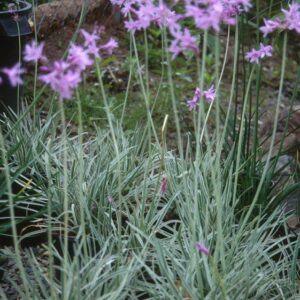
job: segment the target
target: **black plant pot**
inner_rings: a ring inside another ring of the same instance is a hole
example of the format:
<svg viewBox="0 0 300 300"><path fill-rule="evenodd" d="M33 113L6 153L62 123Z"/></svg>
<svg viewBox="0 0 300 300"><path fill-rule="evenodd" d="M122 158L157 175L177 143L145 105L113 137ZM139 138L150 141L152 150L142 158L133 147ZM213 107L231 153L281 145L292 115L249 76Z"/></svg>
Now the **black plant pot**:
<svg viewBox="0 0 300 300"><path fill-rule="evenodd" d="M20 61L22 64L22 54L26 41L26 37L31 34L31 29L28 20L29 15L32 9L32 5L25 1L18 1L20 7L16 10L8 11L0 11L0 69L6 67L11 67ZM19 101L22 96L22 86L12 87L6 76L1 74L3 82L0 85L0 113L6 112L9 106L13 111L17 113L19 109Z"/></svg>

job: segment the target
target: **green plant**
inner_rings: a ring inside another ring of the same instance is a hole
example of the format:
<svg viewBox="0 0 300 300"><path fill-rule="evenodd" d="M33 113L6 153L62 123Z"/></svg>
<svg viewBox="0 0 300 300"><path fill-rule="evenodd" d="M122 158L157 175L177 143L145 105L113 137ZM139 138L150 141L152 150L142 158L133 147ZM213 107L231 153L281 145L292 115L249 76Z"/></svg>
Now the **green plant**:
<svg viewBox="0 0 300 300"><path fill-rule="evenodd" d="M183 161L171 151L166 152L163 158L164 164L164 175L168 180L168 190L163 196L160 191L161 174L159 170L161 161L160 150L154 146L150 152L144 148L143 136L140 131L123 133L120 128L114 127L120 153L119 162L117 158L113 158L114 144L109 130L99 130L96 137L85 144L83 158L85 172L82 183L78 184L80 166L78 137L68 138L69 198L70 203L69 234L75 238L65 264L56 244L47 244L49 261L59 261L63 267L59 269L65 276L65 298L90 299L101 298L105 299L148 298L180 299L184 297L197 298L225 298L232 299L237 297L269 299L271 297L279 299L293 297L295 284L289 279L292 274L290 269L293 251L297 242L290 234L275 237L278 229L285 226L285 219L278 208L270 215L259 214L244 227L240 225L234 209L240 199L233 198L234 190L233 164L230 157L217 170L215 165L216 155L209 151L204 156L199 165L193 165L189 152ZM49 220L54 231L64 222L59 215L63 210L63 192L61 188L63 173L59 159L61 152L52 144L44 157L45 164L50 163L52 171L48 173L47 178L52 187L47 190L48 199L55 203L61 203L55 208L56 214ZM51 287L47 283L49 278L44 266L35 257L33 253L27 252L27 256L34 270L34 278L26 276L29 283L29 295L55 299L62 298L60 277L53 277ZM194 243L194 235L209 247L211 256L207 257L197 253ZM86 228L86 235L84 241L80 221L80 209L83 203ZM121 237L117 227L117 218L116 214L119 209L122 213L122 224ZM220 172L219 190L218 194L212 179L215 172ZM121 186L118 177L118 163L122 171ZM220 197L221 215L217 211L217 197ZM219 218L223 225L221 233L217 227ZM122 256L119 255L119 239L122 243ZM223 244L219 244L217 235L222 235ZM123 198L122 202L117 201L120 191ZM199 184L197 190L194 189L195 184ZM39 283L37 295L36 283ZM53 172L57 167L58 173ZM19 288L20 296L23 291Z"/></svg>
<svg viewBox="0 0 300 300"><path fill-rule="evenodd" d="M39 123L33 123L29 115L22 121L16 124L16 120L17 116L13 114L7 117L3 117L1 121L1 128L4 135L3 145L10 174L9 184L5 176L5 161L0 157L1 173L0 196L0 213L1 217L0 234L2 240L6 235L11 234L11 223L9 209L9 194L8 183L11 187L12 197L16 218L16 222L19 232L26 226L34 224L32 222L42 216L46 211L45 207L47 202L45 195L45 191L47 188L47 183L45 177L45 169L39 165L38 157L43 156L45 152L44 144L52 130L55 123L53 116L43 121L38 120Z"/></svg>
<svg viewBox="0 0 300 300"><path fill-rule="evenodd" d="M249 65L244 59L250 41L260 38L259 27L246 14L237 19L234 38L232 65L228 66L232 29L229 25L221 43L218 34L212 35L205 29L199 36L199 48L172 61L169 51L169 35L165 28L138 37L131 33L128 60L129 77L123 94L124 101L118 110L111 95L111 85L104 79L106 64L98 57L95 62L96 83L92 92L87 93L88 85L76 90L76 101L70 105L75 112L77 125L75 133L70 129L65 102L60 98L55 116L51 110L44 124L36 112L32 122L29 117L30 107L14 123L6 122L2 154L5 176L3 188L8 196L11 226L15 227L13 204L14 196L10 189L12 165L25 166L37 173L36 189L46 208L39 216L40 229L26 235L34 236L41 232L47 233L47 266L41 264L32 252L26 253L34 271L33 279L22 267L16 232L13 232L17 263L22 275L23 287L17 286L19 297L63 299L289 299L298 294L299 256L298 250L299 240L290 232L286 222L289 215L283 212L285 197L299 185L289 185L292 174L284 182L281 177L283 166L279 166L283 140L274 153L275 138L287 64L288 39L285 31L281 51L281 68L274 114L272 133L268 138L269 147L265 153L261 148L266 141L259 136L262 91L264 87L261 65ZM84 131L85 115L83 110L89 98L94 98L101 111L102 123L92 133ZM187 111L184 94L188 99L196 86L199 97L195 111ZM139 105L140 123L125 131L123 126L131 123L131 107ZM214 99L207 102L207 87L212 81L215 85ZM299 75L294 82L292 102L296 98ZM151 52L151 43L162 48ZM256 17L259 25L260 11L257 6ZM199 241L207 251L197 249ZM152 83L152 73L160 74ZM155 109L164 107L165 101L164 114ZM14 251L5 253L12 259ZM183 66L184 58L188 58L187 66ZM42 90L33 101L37 101L42 94ZM161 66L156 66L160 54ZM144 41L145 47L141 46L140 38ZM160 38L158 43L152 36ZM151 73L151 67L155 67L155 72Z"/></svg>

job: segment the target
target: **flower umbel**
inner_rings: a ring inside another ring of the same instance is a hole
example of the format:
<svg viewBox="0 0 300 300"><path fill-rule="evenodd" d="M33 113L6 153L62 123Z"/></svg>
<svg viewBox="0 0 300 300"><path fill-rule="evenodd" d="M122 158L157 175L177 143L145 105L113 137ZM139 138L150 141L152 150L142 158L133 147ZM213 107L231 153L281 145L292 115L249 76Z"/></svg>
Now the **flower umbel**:
<svg viewBox="0 0 300 300"><path fill-rule="evenodd" d="M197 105L202 95L202 94L201 90L197 87L195 90L193 98L191 100L187 101L187 104L190 111L196 108Z"/></svg>
<svg viewBox="0 0 300 300"><path fill-rule="evenodd" d="M21 77L25 72L25 69L22 68L20 62L19 62L10 68L4 68L0 71L3 73L7 76L12 86L15 87L20 84L20 85L23 84L23 81Z"/></svg>
<svg viewBox="0 0 300 300"><path fill-rule="evenodd" d="M187 101L187 105L190 111L196 108L196 107L202 96L203 96L208 103L210 103L213 101L214 101L216 94L215 90L214 85L210 85L212 86L207 90L202 92L198 86L195 90L193 98L191 100Z"/></svg>
<svg viewBox="0 0 300 300"><path fill-rule="evenodd" d="M109 55L111 55L113 50L118 47L118 44L116 40L112 38L110 38L110 40L105 44L99 47L101 48L99 49L106 50Z"/></svg>
<svg viewBox="0 0 300 300"><path fill-rule="evenodd" d="M186 27L183 31L184 32L177 31L179 32L174 32L173 37L174 35L174 40L173 40L169 49L172 54L172 59L176 59L174 58L180 53L187 50L191 50L195 53L198 53L197 41L196 37L192 36L190 32Z"/></svg>
<svg viewBox="0 0 300 300"><path fill-rule="evenodd" d="M85 42L81 45L71 44L68 55L67 60L59 60L48 66L44 65L39 69L44 73L38 77L39 79L50 86L53 90L59 94L60 100L72 98L75 88L81 83L82 73L86 68L94 63L93 57L100 57L99 52L101 50L105 51L110 54L119 45L112 37L105 45L97 45L97 41L101 38L98 36L101 32L102 28L96 26L92 33L90 33L82 29L81 32ZM32 58L37 59L42 55L42 47L39 48L39 52L36 50L37 46L33 45L27 52L28 56L32 56Z"/></svg>
<svg viewBox="0 0 300 300"><path fill-rule="evenodd" d="M282 9L282 11L285 17L287 28L290 30L294 30L298 33L300 33L300 4L293 2L295 3L290 4L289 6L289 10L286 10Z"/></svg>
<svg viewBox="0 0 300 300"><path fill-rule="evenodd" d="M287 30L294 30L298 33L300 33L300 4L295 2L294 2L289 5L289 9L288 10L284 9L281 10L283 14L283 17L279 19L279 18L268 20L264 19L264 26L261 26L260 29L263 33L265 38L269 33L271 33L277 29Z"/></svg>
<svg viewBox="0 0 300 300"><path fill-rule="evenodd" d="M205 96L206 101L210 103L211 102L215 99L216 94L215 89L213 84L208 90L203 92L204 98Z"/></svg>
<svg viewBox="0 0 300 300"><path fill-rule="evenodd" d="M44 42L43 42L39 44L35 41L33 40L30 44L26 44L24 52L24 60L27 62L37 62L40 60L46 60L46 58L43 54Z"/></svg>
<svg viewBox="0 0 300 300"><path fill-rule="evenodd" d="M198 52L197 41L195 37L191 35L187 28L184 28L181 21L188 19L192 19L198 29L206 30L211 28L216 31L219 31L222 24L235 25L236 16L241 13L248 11L252 7L251 0L186 0L180 1L183 9L180 13L173 9L175 5L179 2L178 0L171 1L135 0L110 0L113 5L117 5L121 8L121 12L127 20L124 23L127 30L133 32L146 29L153 24L162 28L165 27L173 37L171 45L169 49L172 54L173 60L180 53L186 50L192 50L197 56Z"/></svg>
<svg viewBox="0 0 300 300"><path fill-rule="evenodd" d="M81 73L77 70L72 71L69 64L63 61L56 61L51 68L49 72L45 74L40 76L39 79L47 84L49 84L51 88L55 91L59 93L61 99L69 99L72 97L74 89L77 87L81 80Z"/></svg>
<svg viewBox="0 0 300 300"><path fill-rule="evenodd" d="M254 63L259 64L260 60L266 56L272 56L272 53L273 49L271 45L267 45L265 46L261 43L260 42L260 47L258 50L254 49L250 50L252 51L247 52L245 57L250 63Z"/></svg>
<svg viewBox="0 0 300 300"><path fill-rule="evenodd" d="M260 27L260 31L263 32L263 36L265 37L270 33L271 33L280 27L282 22L278 19L274 20L268 20L264 19L265 26Z"/></svg>
<svg viewBox="0 0 300 300"><path fill-rule="evenodd" d="M93 60L90 59L89 54L83 47L72 44L69 50L68 61L71 65L79 71L83 71L84 70L89 66L93 64Z"/></svg>

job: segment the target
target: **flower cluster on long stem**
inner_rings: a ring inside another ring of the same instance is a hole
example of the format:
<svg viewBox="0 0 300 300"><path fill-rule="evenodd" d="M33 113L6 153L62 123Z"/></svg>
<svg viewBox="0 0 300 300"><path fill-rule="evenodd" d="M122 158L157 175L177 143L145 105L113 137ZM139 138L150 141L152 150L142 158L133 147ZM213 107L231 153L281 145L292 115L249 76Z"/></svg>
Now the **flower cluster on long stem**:
<svg viewBox="0 0 300 300"><path fill-rule="evenodd" d="M142 1L138 0L111 0L113 5L117 5L121 7L121 11L125 18L130 17L124 24L128 31L136 31L148 28L152 24L167 28L172 36L172 42L169 50L172 54L173 59L180 53L187 50L191 50L198 54L197 38L191 34L190 29L183 25L185 20L192 20L197 28L201 30L212 29L219 32L221 24L235 25L235 16L242 12L247 11L251 8L251 0L232 0L228 1L222 0L192 0L174 1L170 8L162 1L158 1L146 0ZM183 7L183 12L179 13L171 7L179 4L179 1Z"/></svg>
<svg viewBox="0 0 300 300"><path fill-rule="evenodd" d="M112 38L106 43L101 45L98 44L102 28L96 27L91 34L83 29L82 28L81 33L84 39L83 45L77 45L73 43L70 46L67 58L64 60L58 60L51 63L44 54L44 43L38 44L35 40L25 46L23 58L25 62L41 63L40 70L39 80L49 85L54 91L58 93L61 100L72 98L74 90L78 87L82 79L82 72L86 70L86 68L94 63L95 58L99 58L103 50L110 55L114 49L118 47L118 43ZM0 69L2 75L6 76L13 87L23 84L22 76L26 71L22 66L20 62L19 62L13 66ZM0 77L0 84L3 82L2 77Z"/></svg>

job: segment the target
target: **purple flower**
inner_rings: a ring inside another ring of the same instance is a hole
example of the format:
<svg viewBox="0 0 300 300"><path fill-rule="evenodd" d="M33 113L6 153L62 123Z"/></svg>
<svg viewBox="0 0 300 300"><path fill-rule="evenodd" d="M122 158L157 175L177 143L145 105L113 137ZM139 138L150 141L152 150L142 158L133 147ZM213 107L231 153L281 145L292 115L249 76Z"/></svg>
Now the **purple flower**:
<svg viewBox="0 0 300 300"><path fill-rule="evenodd" d="M31 61L36 63L37 62L40 60L46 60L46 58L43 54L44 42L43 42L39 44L34 40L30 43L32 44L26 44L24 52L24 60L27 62L31 62Z"/></svg>
<svg viewBox="0 0 300 300"><path fill-rule="evenodd" d="M209 255L210 255L209 249L202 243L201 242L197 242L196 245L196 249L200 252L208 256Z"/></svg>
<svg viewBox="0 0 300 300"><path fill-rule="evenodd" d="M229 5L237 10L237 12L250 11L248 10L252 7L251 0L226 0L221 2L225 3L229 3Z"/></svg>
<svg viewBox="0 0 300 300"><path fill-rule="evenodd" d="M94 55L95 57L99 57L99 48L97 45L97 41L100 39L99 34L99 29L95 28L92 33L90 33L81 28L81 34L83 35L85 42L84 40L84 45L89 53Z"/></svg>
<svg viewBox="0 0 300 300"><path fill-rule="evenodd" d="M167 27L173 36L175 33L180 31L180 26L178 22L183 16L179 14L177 14L173 11L169 9L166 5L162 4L160 4L157 9L156 12L157 16L155 20L155 22L161 27Z"/></svg>
<svg viewBox="0 0 300 300"><path fill-rule="evenodd" d="M117 5L120 6L126 1L124 0L111 0L111 2L113 5ZM133 2L129 0L128 0L128 2Z"/></svg>
<svg viewBox="0 0 300 300"><path fill-rule="evenodd" d="M110 40L105 44L100 47L101 51L103 49L107 51L109 55L110 54L111 56L113 49L114 49L118 47L118 44L116 40L112 38L110 38Z"/></svg>
<svg viewBox="0 0 300 300"><path fill-rule="evenodd" d="M211 1L206 7L200 6L200 7L193 5L187 5L185 9L186 9L186 17L191 17L194 19L196 26L200 29L207 29L211 27L218 32L220 28L220 23L222 19L223 7L221 3L217 1Z"/></svg>
<svg viewBox="0 0 300 300"><path fill-rule="evenodd" d="M167 191L167 184L168 186L167 178L168 177L164 176L163 175L161 183L160 188L161 195L164 195Z"/></svg>
<svg viewBox="0 0 300 300"><path fill-rule="evenodd" d="M259 28L264 33L264 38L268 34L276 30L277 29L285 29L294 30L298 33L300 33L300 4L294 2L294 3L290 4L289 6L289 10L281 9L283 10L281 10L284 16L285 17L281 20L278 18L274 20L264 20L265 25Z"/></svg>
<svg viewBox="0 0 300 300"><path fill-rule="evenodd" d="M300 33L300 4L296 3L293 3L289 5L289 10L286 10L282 9L283 14L284 14L288 29L290 30L294 30L298 33Z"/></svg>
<svg viewBox="0 0 300 300"><path fill-rule="evenodd" d="M130 11L133 16L134 14L134 19L129 21L125 22L125 26L127 30L132 31L144 29L148 28L151 24L151 22L155 21L157 18L157 7L151 2L153 1L139 1L141 2L135 1L137 2L135 6L133 6L127 7L126 12Z"/></svg>
<svg viewBox="0 0 300 300"><path fill-rule="evenodd" d="M23 84L23 81L21 77L25 72L25 69L22 68L20 62L19 62L10 68L5 68L1 69L1 72L5 74L8 78L12 86L15 87L20 84Z"/></svg>
<svg viewBox="0 0 300 300"><path fill-rule="evenodd" d="M204 96L205 100L209 103L211 103L215 98L216 94L215 89L213 84L208 90L202 92L198 87L195 90L193 98L191 100L187 101L187 105L190 111L196 108L196 107L202 96Z"/></svg>
<svg viewBox="0 0 300 300"><path fill-rule="evenodd" d="M69 53L67 61L69 63L80 71L85 70L87 67L88 66L93 64L93 62L90 58L88 52L83 47L72 44L69 50Z"/></svg>
<svg viewBox="0 0 300 300"><path fill-rule="evenodd" d="M207 102L212 103L210 102L214 101L216 94L215 89L213 84L208 90L203 92L204 97L205 97Z"/></svg>
<svg viewBox="0 0 300 300"><path fill-rule="evenodd" d="M97 31L97 28L95 28L92 33L87 32L86 30L82 29L80 31L83 36L85 41L84 40L84 45L85 47L89 47L90 45L95 43L100 39L99 35Z"/></svg>
<svg viewBox="0 0 300 300"><path fill-rule="evenodd" d="M186 27L183 32L178 32L174 34L174 40L173 40L169 49L172 54L173 52L172 59L175 59L178 54L186 50L191 50L195 52L196 53L198 53L197 40L194 36L192 36L190 32Z"/></svg>
<svg viewBox="0 0 300 300"><path fill-rule="evenodd" d="M178 31L180 27L177 22L182 16L169 9L166 5L159 1L158 5L155 5L153 1L148 0L142 1L133 0L119 1L112 0L113 3L118 3L123 6L121 11L126 17L131 12L132 19L128 21L125 21L125 26L127 30L133 32L139 30L148 28L152 23L157 24L162 27L163 26L168 27L171 32L175 30L175 27Z"/></svg>
<svg viewBox="0 0 300 300"><path fill-rule="evenodd" d="M140 27L140 23L137 21L132 20L128 21L125 21L124 23L125 27L128 31L135 32L136 30L140 30L141 29Z"/></svg>
<svg viewBox="0 0 300 300"><path fill-rule="evenodd" d="M126 17L131 12L132 8L132 3L129 2L131 1L127 1L123 0L123 8L121 9L121 13Z"/></svg>
<svg viewBox="0 0 300 300"><path fill-rule="evenodd" d="M47 84L49 84L51 88L55 91L59 93L61 100L66 99L71 99L74 89L77 87L81 80L80 76L80 72L77 70L72 70L69 64L63 61L56 61L49 72L50 73L39 76L39 79Z"/></svg>
<svg viewBox="0 0 300 300"><path fill-rule="evenodd" d="M207 29L212 28L216 31L219 31L221 23L226 23L231 25L235 25L235 16L241 12L250 10L251 5L250 0L219 0L201 1L197 1L185 0L186 4L185 8L186 12L185 17L192 17L197 27L201 29Z"/></svg>
<svg viewBox="0 0 300 300"><path fill-rule="evenodd" d="M191 100L187 101L187 104L190 111L196 108L197 105L200 99L203 94L199 88L197 87L195 90L193 98Z"/></svg>
<svg viewBox="0 0 300 300"><path fill-rule="evenodd" d="M260 47L258 50L253 49L250 51L246 53L246 57L245 57L250 63L254 63L259 64L260 60L266 56L272 56L272 53L273 49L271 45L264 46L261 42Z"/></svg>
<svg viewBox="0 0 300 300"><path fill-rule="evenodd" d="M282 22L278 19L272 20L268 20L264 19L264 23L265 25L260 27L260 31L263 32L263 36L265 37L270 33L271 33L281 26Z"/></svg>
<svg viewBox="0 0 300 300"><path fill-rule="evenodd" d="M145 29L149 27L152 21L155 21L157 17L157 7L154 5L153 5L152 1L145 1L143 5L141 5L139 9L135 11L135 12L137 16L139 24L140 22L140 27L141 29Z"/></svg>
<svg viewBox="0 0 300 300"><path fill-rule="evenodd" d="M166 27L174 38L169 49L172 54L173 59L180 53L188 49L197 54L198 50L196 40L187 29L182 30L179 22L187 18L192 18L199 29L207 29L212 28L216 31L220 30L221 23L225 23L231 25L235 25L235 16L241 12L248 11L251 6L251 0L183 0L185 11L181 14L165 5L163 0L156 1L150 0L111 0L112 4L117 5L121 7L121 11L126 18L130 13L130 20L125 21L124 24L128 31L134 32L139 30L148 28L153 23L161 27ZM180 0L175 0L170 2L174 6Z"/></svg>
<svg viewBox="0 0 300 300"><path fill-rule="evenodd" d="M272 53L273 49L271 45L264 46L261 42L260 44L260 48L259 50L261 54L261 58L265 57L266 56L272 56Z"/></svg>

